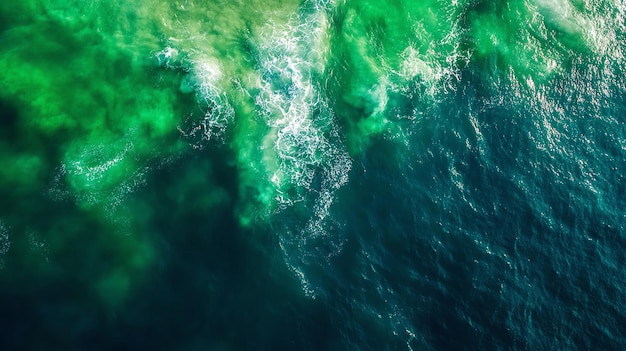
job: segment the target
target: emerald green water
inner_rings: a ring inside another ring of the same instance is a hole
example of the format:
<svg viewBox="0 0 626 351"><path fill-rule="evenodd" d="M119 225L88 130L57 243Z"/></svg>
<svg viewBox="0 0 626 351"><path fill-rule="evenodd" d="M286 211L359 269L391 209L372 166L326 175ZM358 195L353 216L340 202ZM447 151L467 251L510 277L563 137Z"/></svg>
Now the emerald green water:
<svg viewBox="0 0 626 351"><path fill-rule="evenodd" d="M624 249L624 204L621 198L625 156L624 5L622 1L515 0L505 1L299 1L25 0L0 3L0 305L8 317L2 326L7 348L114 349L136 347L196 349L447 349L492 347L496 349L583 348L595 342L608 349L625 341L619 327L626 309L609 282L624 283L620 255L610 250ZM565 261L563 289L581 288L570 301L545 286L542 270ZM571 335L597 324L603 338L576 340ZM455 285L465 279L483 288L479 299ZM486 322L492 302L502 303L500 320ZM584 237L596 238L598 256L585 253ZM563 238L542 253L536 238ZM571 325L558 324L567 309L578 309ZM487 264L467 274L459 267L481 263L487 251ZM501 280L502 258L517 270ZM454 333L451 326L460 331L459 344L443 341ZM591 314L597 299L602 313L599 323ZM508 236L530 240L509 246ZM510 291L502 288L509 277L515 277ZM583 274L589 286L572 283ZM559 246L569 240L578 252ZM146 333L142 342L129 335Z"/></svg>

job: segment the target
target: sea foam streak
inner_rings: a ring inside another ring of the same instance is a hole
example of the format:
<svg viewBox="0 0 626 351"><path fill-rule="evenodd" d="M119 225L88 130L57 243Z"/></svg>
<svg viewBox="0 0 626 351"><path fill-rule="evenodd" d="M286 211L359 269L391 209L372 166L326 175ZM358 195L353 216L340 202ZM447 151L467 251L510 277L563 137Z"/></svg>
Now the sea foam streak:
<svg viewBox="0 0 626 351"><path fill-rule="evenodd" d="M307 256L307 250L312 250L312 240L326 240L333 242L330 254L336 254L340 249L341 235L332 236L327 235L329 211L335 199L335 194L347 181L352 162L344 145L331 108L321 86L328 54L329 24L326 16L331 3L310 1L303 4L301 9L286 17L269 18L267 25L252 26L256 36L243 35L245 46L237 46L234 51L243 58L241 64L235 67L227 58L217 55L209 37L206 44L192 36L170 38L168 46L154 55L164 68L185 72L180 88L181 93L195 92L197 101L204 113L201 118L191 116L188 122L178 128L195 149L208 145L208 141L229 134L240 174L240 222L244 225L267 221L284 212L298 219L287 225L278 224L280 244L285 253L286 262L302 280L304 287L309 286L299 268L303 264L296 258Z"/></svg>
<svg viewBox="0 0 626 351"><path fill-rule="evenodd" d="M302 224L285 225L285 232L280 234L280 243L286 262L301 280L303 288L312 297L314 293L302 270L303 258L316 248L314 243L322 239L331 245L329 255L337 254L341 246L341 238L338 233L328 234L328 215L337 190L348 181L348 174L351 168L351 160L339 136L334 115L314 78L323 73L328 48L325 38L328 25L324 9L319 7L313 14L296 16L287 26L267 28L272 31L268 40L262 41L259 50L262 89L255 102L270 129L264 140L271 142L270 157L276 158L276 168L268 169L275 191L276 211L282 211L294 206L305 209L312 216Z"/></svg>

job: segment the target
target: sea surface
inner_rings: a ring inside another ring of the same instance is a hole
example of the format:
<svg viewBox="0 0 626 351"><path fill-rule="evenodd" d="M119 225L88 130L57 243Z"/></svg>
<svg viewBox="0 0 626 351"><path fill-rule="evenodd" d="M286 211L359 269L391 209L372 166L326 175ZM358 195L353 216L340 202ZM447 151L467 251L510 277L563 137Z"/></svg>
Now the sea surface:
<svg viewBox="0 0 626 351"><path fill-rule="evenodd" d="M0 350L623 350L626 346L626 6L625 0L5 0L0 3Z"/></svg>

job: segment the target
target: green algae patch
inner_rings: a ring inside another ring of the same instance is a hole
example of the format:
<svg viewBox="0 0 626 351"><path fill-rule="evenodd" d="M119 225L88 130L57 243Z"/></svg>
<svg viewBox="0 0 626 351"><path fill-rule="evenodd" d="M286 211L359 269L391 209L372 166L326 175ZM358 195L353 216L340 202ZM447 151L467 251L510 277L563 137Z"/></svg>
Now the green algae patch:
<svg viewBox="0 0 626 351"><path fill-rule="evenodd" d="M530 2L513 0L500 3L477 3L466 13L470 25L469 36L474 49L474 63L482 65L496 73L501 72L507 74L511 72L517 79L525 84L543 84L570 64L571 59L577 55L589 53L590 48L585 38L588 34L585 28L588 19L566 0L556 3L540 0Z"/></svg>
<svg viewBox="0 0 626 351"><path fill-rule="evenodd" d="M393 139L404 133L397 119L407 117L402 110L395 114L393 109L406 104L408 100L417 97L407 97L406 86L418 86L423 95L419 97L435 103L438 95L453 81L455 72L462 68L469 54L462 51L458 43L462 30L457 19L464 9L465 4L458 2L448 5L443 5L435 1L419 2L400 1L389 3L377 1L349 1L332 10L333 34L331 40L331 60L326 71L331 78L327 87L332 93L335 109L346 132L349 152L354 156L367 150L371 138L380 137Z"/></svg>
<svg viewBox="0 0 626 351"><path fill-rule="evenodd" d="M151 171L191 150L181 138L178 127L191 109L179 90L181 72L155 65L153 57L162 47L157 22L159 14L114 2L77 3L53 2L35 2L12 5L4 4L0 8L4 17L15 18L1 29L0 40L3 48L0 52L0 100L9 101L14 110L0 135L0 189L5 203L2 207L4 219L11 230L12 243L10 257L4 260L12 269L32 274L82 280L93 286L93 293L111 308L122 304L154 262L155 252L150 239L139 234L144 217L127 209L128 195L140 189ZM2 111L9 110L4 101Z"/></svg>
<svg viewBox="0 0 626 351"><path fill-rule="evenodd" d="M149 59L152 51L142 51L143 45L131 48L108 37L97 28L88 26L90 13L61 17L64 13L49 8L36 16L32 24L15 27L3 34L3 41L12 49L0 56L0 69L7 73L0 78L1 95L17 102L21 112L19 124L29 139L61 140L59 144L53 146L62 156L62 162L69 170L67 174L70 185L76 193L89 192L95 198L107 198L111 186L118 185L133 175L157 154L168 155L184 150L177 140L177 126L185 109L176 102L176 86L156 86L152 63ZM79 24L87 26L75 32ZM124 160L118 159L122 156L130 156ZM24 41L23 37L29 37L31 41Z"/></svg>

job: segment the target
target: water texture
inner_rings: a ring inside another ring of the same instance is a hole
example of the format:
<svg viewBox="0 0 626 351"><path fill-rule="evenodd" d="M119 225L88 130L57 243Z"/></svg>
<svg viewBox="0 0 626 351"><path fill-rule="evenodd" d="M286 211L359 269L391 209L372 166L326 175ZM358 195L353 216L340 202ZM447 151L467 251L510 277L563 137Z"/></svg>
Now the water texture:
<svg viewBox="0 0 626 351"><path fill-rule="evenodd" d="M626 3L622 0L407 1L403 0L180 0L26 0L0 2L0 330L0 349L5 350L583 350L621 350L626 344L626 275L623 271L626 246Z"/></svg>

